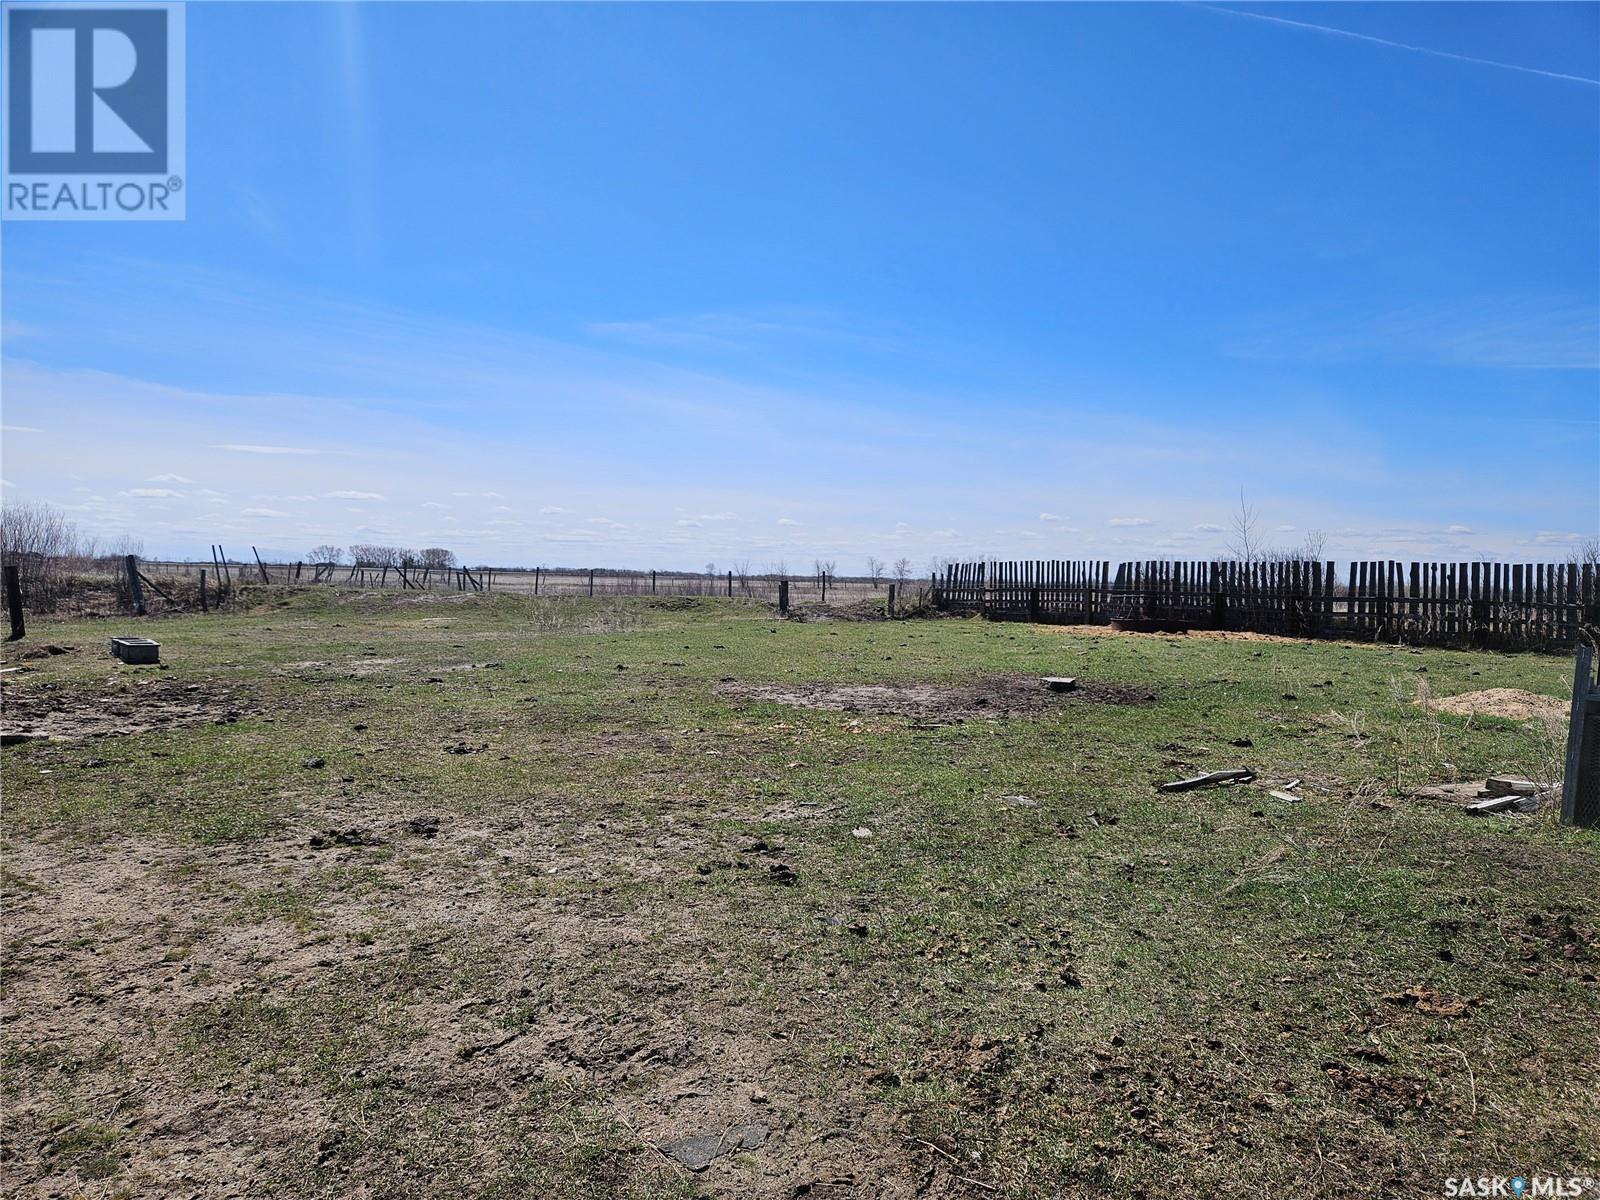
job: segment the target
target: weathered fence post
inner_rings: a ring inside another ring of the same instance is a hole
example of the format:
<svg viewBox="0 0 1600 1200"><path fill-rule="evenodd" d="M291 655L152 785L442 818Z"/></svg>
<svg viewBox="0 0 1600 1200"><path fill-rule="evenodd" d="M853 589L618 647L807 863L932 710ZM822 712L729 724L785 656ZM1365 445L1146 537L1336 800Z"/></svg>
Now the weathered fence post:
<svg viewBox="0 0 1600 1200"><path fill-rule="evenodd" d="M1562 823L1589 826L1600 824L1600 806L1595 799L1597 787L1592 775L1600 766L1600 733L1594 724L1600 721L1600 691L1594 683L1592 669L1593 647L1580 643L1576 652L1573 688L1561 803Z"/></svg>
<svg viewBox="0 0 1600 1200"><path fill-rule="evenodd" d="M4 582L6 601L8 607L10 620L10 633L7 641L19 641L25 636L25 628L20 585L20 567L16 564L7 564L4 568Z"/></svg>
<svg viewBox="0 0 1600 1200"><path fill-rule="evenodd" d="M135 556L130 554L125 556L125 567L134 614L141 616L147 614Z"/></svg>
<svg viewBox="0 0 1600 1200"><path fill-rule="evenodd" d="M1039 587L1029 588L1027 599L1029 621L1035 623L1039 621L1041 613L1041 595Z"/></svg>
<svg viewBox="0 0 1600 1200"><path fill-rule="evenodd" d="M651 572L651 594L654 595L657 591L657 572L653 569Z"/></svg>
<svg viewBox="0 0 1600 1200"><path fill-rule="evenodd" d="M202 567L199 572L199 593L200 605L203 612L209 611L209 605L207 595L207 571Z"/></svg>
<svg viewBox="0 0 1600 1200"><path fill-rule="evenodd" d="M588 572L588 595L592 597L594 594L594 583L595 571L592 567Z"/></svg>
<svg viewBox="0 0 1600 1200"><path fill-rule="evenodd" d="M267 570L260 557L258 550L252 545L252 552L257 564L263 584L270 584L270 579Z"/></svg>
<svg viewBox="0 0 1600 1200"><path fill-rule="evenodd" d="M727 594L728 598L731 598L733 594L733 573L731 570L727 572Z"/></svg>
<svg viewBox="0 0 1600 1200"><path fill-rule="evenodd" d="M888 589L886 607L886 613L889 619L895 618L896 600L896 584L890 583Z"/></svg>
<svg viewBox="0 0 1600 1200"><path fill-rule="evenodd" d="M820 572L821 598L821 602L826 604L828 576L827 572Z"/></svg>
<svg viewBox="0 0 1600 1200"><path fill-rule="evenodd" d="M786 617L789 613L789 583L786 579L779 582L778 599L779 614Z"/></svg>

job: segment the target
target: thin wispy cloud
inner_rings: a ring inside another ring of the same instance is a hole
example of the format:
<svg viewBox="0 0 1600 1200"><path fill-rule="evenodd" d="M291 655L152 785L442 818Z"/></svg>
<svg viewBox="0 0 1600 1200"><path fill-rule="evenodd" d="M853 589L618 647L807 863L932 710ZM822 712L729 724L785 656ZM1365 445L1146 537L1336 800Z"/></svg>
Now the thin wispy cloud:
<svg viewBox="0 0 1600 1200"><path fill-rule="evenodd" d="M1210 4L1195 2L1192 6L1225 15L1289 27L1426 55L1553 79L1600 87L1600 79L1580 76L1407 43L1333 27L1255 12L1247 12Z"/></svg>
<svg viewBox="0 0 1600 1200"><path fill-rule="evenodd" d="M768 313L711 312L680 316L663 316L646 319L593 322L583 328L591 336L657 348L721 352L764 348L780 342L829 341L854 343L862 347L887 348L895 343L889 333L872 329L883 324L818 309L786 309Z"/></svg>
<svg viewBox="0 0 1600 1200"><path fill-rule="evenodd" d="M1246 360L1331 365L1367 361L1462 367L1547 370L1600 370L1600 314L1589 300L1565 297L1497 297L1450 301L1337 315L1316 310L1280 311L1243 324L1222 349L1228 356Z"/></svg>
<svg viewBox="0 0 1600 1200"><path fill-rule="evenodd" d="M314 456L333 455L347 455L352 452L346 451L301 447L238 443L226 443L212 446L211 448L240 453L263 455Z"/></svg>

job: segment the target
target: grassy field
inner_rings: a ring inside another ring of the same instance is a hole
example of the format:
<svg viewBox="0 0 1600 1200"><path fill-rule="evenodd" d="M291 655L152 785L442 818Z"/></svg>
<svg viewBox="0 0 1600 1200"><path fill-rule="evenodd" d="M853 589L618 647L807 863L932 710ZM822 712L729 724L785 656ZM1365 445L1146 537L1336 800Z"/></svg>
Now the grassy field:
<svg viewBox="0 0 1600 1200"><path fill-rule="evenodd" d="M1474 818L1412 789L1504 770L1548 774L1560 748L1541 722L1440 713L1427 700L1499 686L1563 697L1566 660L1345 644L1093 633L971 620L779 622L765 606L709 599L574 600L261 589L229 615L43 626L24 642L76 651L7 661L5 726L58 734L3 750L5 955L3 1187L8 1195L374 1197L1437 1196L1450 1175L1600 1174L1600 840L1540 815ZM1269 787L1300 778L1300 803L1272 799L1264 786L1161 795L1155 782L1226 766L1252 766ZM104 654L105 637L143 631L162 642L162 668L120 666ZM1030 682L1043 673L1078 676L1084 693L1050 698Z"/></svg>

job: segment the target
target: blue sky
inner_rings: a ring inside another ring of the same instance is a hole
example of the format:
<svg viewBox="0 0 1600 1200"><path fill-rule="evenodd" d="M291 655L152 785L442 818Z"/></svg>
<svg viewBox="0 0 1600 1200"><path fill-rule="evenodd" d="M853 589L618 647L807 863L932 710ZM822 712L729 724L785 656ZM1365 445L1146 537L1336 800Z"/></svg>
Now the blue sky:
<svg viewBox="0 0 1600 1200"><path fill-rule="evenodd" d="M1219 551L1241 487L1279 545L1326 529L1330 556L1561 559L1600 517L1600 5L539 5L501 4L190 4L188 16L188 220L181 223L8 223L3 239L4 497L52 501L97 535L134 534L152 555L204 554L211 541L298 556L323 541L450 545L473 562L679 566L910 557L1204 557Z"/></svg>

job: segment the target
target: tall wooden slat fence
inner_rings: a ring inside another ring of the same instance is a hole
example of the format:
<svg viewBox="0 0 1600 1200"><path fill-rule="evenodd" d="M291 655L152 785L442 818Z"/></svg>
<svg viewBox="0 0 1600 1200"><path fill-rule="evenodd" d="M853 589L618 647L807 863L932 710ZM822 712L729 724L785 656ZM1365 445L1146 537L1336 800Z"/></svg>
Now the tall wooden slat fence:
<svg viewBox="0 0 1600 1200"><path fill-rule="evenodd" d="M1128 628L1204 628L1288 635L1516 649L1570 649L1584 627L1600 625L1600 588L1593 563L1542 563L1353 561L1341 579L1334 562L1306 561L1241 562L1231 561L988 560L948 565L937 583L935 604L949 610L977 611L991 617L1060 623L1113 624Z"/></svg>

